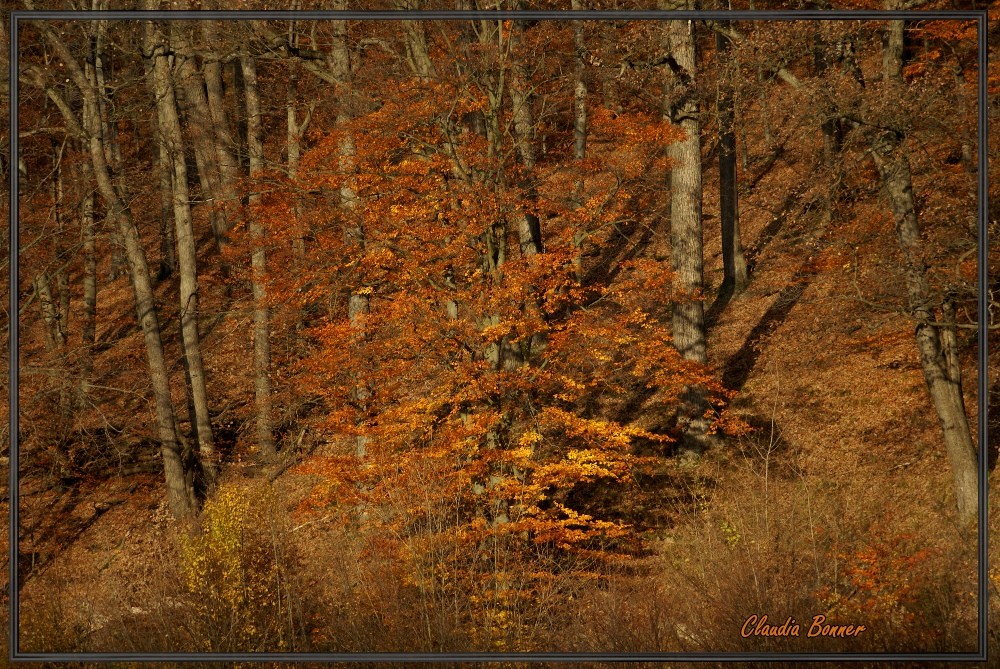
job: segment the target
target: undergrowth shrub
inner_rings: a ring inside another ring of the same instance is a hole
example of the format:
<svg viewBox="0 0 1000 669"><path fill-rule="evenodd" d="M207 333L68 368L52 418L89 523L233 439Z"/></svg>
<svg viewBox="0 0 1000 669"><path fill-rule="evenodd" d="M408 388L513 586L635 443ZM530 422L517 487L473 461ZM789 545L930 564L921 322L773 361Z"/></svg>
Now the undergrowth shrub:
<svg viewBox="0 0 1000 669"><path fill-rule="evenodd" d="M529 540L522 531L511 531L517 520L496 525L480 520L465 528L449 527L457 509L438 496L432 480L423 485L399 490L393 505L366 506L361 521L354 510L327 513L323 533L310 527L310 538L298 537L299 542L309 545L309 553L323 558L305 560L303 579L316 585L321 603L314 603L314 648L327 651L490 652L520 652L546 649L553 629L559 629L567 591L578 586L588 568L579 558L571 560ZM436 504L428 504L422 495L435 495Z"/></svg>
<svg viewBox="0 0 1000 669"><path fill-rule="evenodd" d="M277 652L293 650L295 646L297 605L292 576L296 560L286 535L288 530L278 512L279 501L267 483L228 483L220 486L215 496L206 503L200 519L200 527L180 538L181 567L187 592L191 597L201 651Z"/></svg>
<svg viewBox="0 0 1000 669"><path fill-rule="evenodd" d="M105 619L99 612L89 611L86 606L72 607L61 597L36 596L32 593L22 593L19 609L19 650L23 652L63 652L70 653L86 651L86 644L92 633ZM62 584L60 577L51 577L52 584L57 588Z"/></svg>
<svg viewBox="0 0 1000 669"><path fill-rule="evenodd" d="M974 652L976 648L975 564L974 543L963 539L947 517L928 513L919 519L893 511L905 507L885 485L878 486L878 472L859 470L854 481L836 483L804 473L765 481L754 468L739 468L720 477L720 492L672 531L657 548L658 556L643 573L618 577L609 588L589 592L570 634L578 639L575 650L629 652L673 651L696 652ZM742 636L745 621L767 615L769 625L780 626L791 616L800 627L799 636ZM817 614L829 625L865 625L865 632L847 639L807 635Z"/></svg>

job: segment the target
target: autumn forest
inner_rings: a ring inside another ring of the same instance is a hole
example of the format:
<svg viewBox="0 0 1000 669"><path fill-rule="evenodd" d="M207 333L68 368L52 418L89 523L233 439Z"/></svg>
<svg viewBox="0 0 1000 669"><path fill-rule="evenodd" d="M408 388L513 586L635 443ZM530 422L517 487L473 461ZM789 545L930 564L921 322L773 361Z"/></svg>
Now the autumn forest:
<svg viewBox="0 0 1000 669"><path fill-rule="evenodd" d="M907 20L544 19L483 13L445 19L309 17L172 20L133 18L18 19L17 81L3 80L5 107L16 82L18 155L3 134L3 181L16 177L16 306L2 329L18 360L17 451L4 431L2 469L18 467L17 549L18 647L19 652L585 652L977 652L979 457L997 458L981 429L979 393L1000 417L1000 384L980 383L978 359L1000 284L988 284L986 323L980 321L978 22L910 14ZM364 9L649 9L618 2L425 4L394 0ZM208 3L20 3L14 9L260 9ZM656 9L830 9L829 3L699 4L680 1ZM847 9L972 9L971 3L849 3ZM295 1L269 9L362 9L346 2ZM990 572L990 605L1000 613L1000 570ZM986 74L992 120L1000 73ZM1000 270L1000 249L986 249L990 274Z"/></svg>

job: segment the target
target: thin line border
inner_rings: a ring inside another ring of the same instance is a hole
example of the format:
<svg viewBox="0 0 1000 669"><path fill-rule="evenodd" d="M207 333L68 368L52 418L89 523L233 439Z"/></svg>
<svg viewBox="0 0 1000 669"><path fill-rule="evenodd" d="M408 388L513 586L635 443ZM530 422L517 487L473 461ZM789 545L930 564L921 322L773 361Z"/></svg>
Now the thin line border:
<svg viewBox="0 0 1000 669"><path fill-rule="evenodd" d="M131 661L168 662L203 661L264 662L627 662L843 661L848 662L885 661L987 661L988 651L988 384L988 113L988 76L987 10L807 10L759 11L573 10L547 11L513 10L477 10L311 11L289 10L156 11L142 10L76 11L11 10L10 14L9 75L10 107L9 304L9 574L10 629L8 657L11 662L65 661L98 662ZM19 300L18 181L19 25L20 21L61 20L340 20L392 21L405 20L452 21L484 19L503 20L594 20L598 21L735 20L795 21L800 20L976 20L978 41L977 214L978 236L978 459L979 473L978 520L978 651L974 653L573 653L179 653L19 653L18 531L19 526L18 375Z"/></svg>

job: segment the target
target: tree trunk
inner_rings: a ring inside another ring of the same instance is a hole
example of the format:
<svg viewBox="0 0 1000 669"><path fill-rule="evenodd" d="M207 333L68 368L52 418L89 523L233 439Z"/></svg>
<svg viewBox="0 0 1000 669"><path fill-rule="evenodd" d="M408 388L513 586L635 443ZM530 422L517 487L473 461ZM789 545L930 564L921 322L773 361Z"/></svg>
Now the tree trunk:
<svg viewBox="0 0 1000 669"><path fill-rule="evenodd" d="M57 243L55 248L57 261L59 265L55 272L56 293L58 306L56 310L59 330L65 339L69 332L70 296L68 274L65 261L67 254L67 250L61 243ZM56 226L60 238L65 231L64 200L63 158L65 142L57 148L54 158L55 164L53 178L53 196L54 204L53 209Z"/></svg>
<svg viewBox="0 0 1000 669"><path fill-rule="evenodd" d="M909 161L901 134L891 130L879 131L873 142L873 154L890 200L899 245L903 255L910 314L917 322L915 335L925 380L942 428L946 451L951 466L960 524L969 526L976 520L978 509L978 472L976 447L973 442L962 395L960 371L955 350L954 317L951 306L946 302L943 309L943 326L936 325L935 321L915 204ZM883 57L884 86L899 87L903 84L902 65L904 20L891 21Z"/></svg>
<svg viewBox="0 0 1000 669"><path fill-rule="evenodd" d="M584 42L582 21L573 21L573 30L575 60L574 77L574 121L573 126L574 148L574 159L582 160L586 157L587 135L587 101L588 89L585 77L586 63L586 47ZM584 3L580 0L572 0L571 6L573 10L581 10L585 9Z"/></svg>
<svg viewBox="0 0 1000 669"><path fill-rule="evenodd" d="M84 263L84 272L82 281L83 297L82 342L83 343L80 396L86 396L93 371L93 362L96 332L97 272L93 190L91 184L91 170L85 162L80 170L81 177L80 181L86 190L81 205L80 211L83 245Z"/></svg>
<svg viewBox="0 0 1000 669"><path fill-rule="evenodd" d="M544 252L543 239L538 216L533 213L537 200L537 193L533 184L536 155L533 140L534 122L528 76L520 52L524 27L521 22L515 22L510 33L512 59L510 93L515 144L528 183L525 196L529 204L523 208L517 220L517 233L522 257L530 257ZM521 343L520 360L527 362L533 357L537 357L547 344L547 337L542 333L536 333ZM537 317L540 313L539 300L531 295L524 307ZM586 123L584 118L584 133L586 133ZM586 110L584 97L584 115Z"/></svg>
<svg viewBox="0 0 1000 669"><path fill-rule="evenodd" d="M255 193L250 195L249 228L253 246L251 258L251 275L254 305L253 326L255 397L258 450L264 460L273 460L276 451L273 433L270 370L270 317L265 284L266 276L266 253L264 247L264 230L261 222L260 195ZM252 57L245 53L239 58L245 87L245 96L247 109L248 147L251 180L259 178L263 170L263 134L256 66Z"/></svg>
<svg viewBox="0 0 1000 669"><path fill-rule="evenodd" d="M722 293L734 296L742 292L748 280L748 272L740 236L738 206L736 138L734 128L734 105L732 88L727 75L720 75L717 103L719 130L720 214L723 262L723 274ZM715 35L719 65L725 67L730 41L717 31Z"/></svg>
<svg viewBox="0 0 1000 669"><path fill-rule="evenodd" d="M40 310L46 326L46 336L47 348L51 351L64 349L66 341L64 333L62 329L53 294L49 277L47 271L42 271L35 278L33 282L35 292L38 297Z"/></svg>
<svg viewBox="0 0 1000 669"><path fill-rule="evenodd" d="M123 174L120 144L117 140L117 132L114 124L109 122L106 98L107 91L106 82L106 72L104 44L107 27L107 21L97 21L95 27L96 32L93 55L98 107L106 159L114 175L118 176L118 187L124 191L122 187ZM129 263L122 257L121 244L112 245L111 281L117 278Z"/></svg>
<svg viewBox="0 0 1000 669"><path fill-rule="evenodd" d="M581 161L586 158L587 144L587 97L588 93L586 79L585 46L583 36L583 21L573 21L573 30L575 60L574 69L574 95L573 116L574 160ZM584 280L583 255L583 247L588 235L587 229L578 229L574 234L573 240L574 248L573 264L577 283L582 284ZM572 201L575 208L582 206L584 178L580 176L575 180ZM572 0L572 6L574 10L583 8L582 0Z"/></svg>
<svg viewBox="0 0 1000 669"><path fill-rule="evenodd" d="M177 270L176 238L172 222L173 196L173 186L172 167L166 141L162 137L159 128L156 133L157 143L157 167L160 190L160 209L159 213L160 233L160 266L157 276L159 280L165 279Z"/></svg>
<svg viewBox="0 0 1000 669"><path fill-rule="evenodd" d="M695 50L692 28L689 22L671 21L668 28L671 54L679 69L674 75L674 86L667 112L669 119L685 131L685 138L670 145L668 149L672 167L670 177L670 211L672 262L677 278L679 291L688 298L673 304L673 342L685 359L706 363L704 312L701 296L703 285L702 190L699 114L698 103L694 98Z"/></svg>
<svg viewBox="0 0 1000 669"><path fill-rule="evenodd" d="M222 65L218 56L213 50L205 53L203 68L208 106L211 117L211 125L215 139L214 144L220 177L220 208L223 213L224 223L220 236L222 244L226 244L226 234L238 219L235 185L240 177L240 166L236 146L230 131L229 120L226 111L226 101L223 84ZM219 45L220 39L215 22L207 20L200 23L205 45Z"/></svg>
<svg viewBox="0 0 1000 669"><path fill-rule="evenodd" d="M693 21L670 21L667 25L667 38L670 57L671 89L667 97L665 115L685 132L685 138L670 145L667 153L671 161L670 192L671 260L676 279L676 290L682 298L672 304L672 332L674 344L684 359L702 363L707 363L704 303L702 298L703 278L702 179L701 163L699 109L695 88L696 57ZM703 390L691 386L681 398L682 423L686 423L682 448L687 454L700 454L708 445L708 421L704 415L708 407Z"/></svg>
<svg viewBox="0 0 1000 669"><path fill-rule="evenodd" d="M824 220L828 223L832 220L834 208L843 174L841 155L843 139L843 121L836 112L834 105L829 105L824 114L826 118L822 121L821 126L823 145L823 162L831 172L831 184L824 199ZM814 52L814 62L818 75L823 76L831 67L830 58L828 53L829 43L824 32L819 32L816 41L813 46ZM845 50L839 45L836 53L841 54ZM829 26L824 25L820 28L824 31L829 31ZM837 58L839 63L839 54Z"/></svg>
<svg viewBox="0 0 1000 669"><path fill-rule="evenodd" d="M159 186L159 237L160 257L156 280L162 281L177 271L176 240L173 219L173 169L167 142L158 123L154 128L156 147L156 169ZM153 99L157 98L156 87L147 61L146 79L149 92Z"/></svg>
<svg viewBox="0 0 1000 669"><path fill-rule="evenodd" d="M184 108L186 123L197 163L203 198L210 207L210 221L217 249L221 251L223 244L222 239L228 228L224 207L224 197L212 123L204 79L196 67L194 49L176 22L171 22L171 41L175 48L175 67L184 97Z"/></svg>
<svg viewBox="0 0 1000 669"><path fill-rule="evenodd" d="M55 293L55 300L50 303L54 313L54 323L59 353L59 365L64 371L64 375L58 379L58 414L62 420L62 425L68 430L72 424L75 393L65 377L70 372L67 345L69 333L71 303L70 299L69 278L66 265L69 252L61 240L65 232L65 194L63 172L63 159L66 141L59 143L53 142L54 152L53 187L53 212L57 234L54 247L57 266L54 273Z"/></svg>
<svg viewBox="0 0 1000 669"><path fill-rule="evenodd" d="M130 212L115 191L107 169L98 129L91 125L90 153L99 189L106 202L110 216L117 222L132 280L138 318L145 340L151 383L154 393L159 438L168 495L168 505L174 517L182 517L193 513L196 507L194 495L185 472L184 458L175 428L175 419L169 384L169 376L163 352L159 322L147 262ZM90 115L96 117L96 105L91 102L88 106L92 109Z"/></svg>
<svg viewBox="0 0 1000 669"><path fill-rule="evenodd" d="M435 73L430 57L423 25L420 21L405 20L400 22L405 36L406 57L411 70L422 80L427 80ZM397 10L411 11L420 10L420 0L394 0L394 5Z"/></svg>
<svg viewBox="0 0 1000 669"><path fill-rule="evenodd" d="M209 488L215 484L217 466L214 441L208 407L205 375L200 348L196 243L191 216L187 169L182 135L168 57L158 30L150 22L147 26L146 49L152 60L152 72L161 142L166 144L172 170L172 200L180 281L180 315L185 364L188 376L194 413L192 420L197 438L204 482Z"/></svg>
<svg viewBox="0 0 1000 669"><path fill-rule="evenodd" d="M338 126L346 123L350 120L351 92L350 85L352 77L349 45L346 21L333 21L333 40L329 62L330 71L344 92L336 120ZM362 253L365 246L364 229L356 216L359 200L352 179L348 179L340 189L341 206L346 219L345 238L348 244L354 246ZM368 291L362 286L354 286L348 299L348 317L351 327L363 334L366 316L370 311L370 300ZM339 147L339 168L342 174L352 174L355 169L355 145L352 133L345 132ZM353 389L353 394L363 414L370 392L363 381L357 381ZM360 434L355 437L355 454L359 459L367 456L369 437ZM336 0L335 9L347 9L347 0Z"/></svg>
<svg viewBox="0 0 1000 669"><path fill-rule="evenodd" d="M960 373L955 355L953 323L936 327L930 300L930 291L926 276L926 266L923 261L918 221L914 206L909 163L898 137L884 137L876 142L876 161L890 198L900 247L903 252L910 314L917 321L916 338L925 380L943 431L947 455L951 466L960 522L966 526L975 520L978 509L978 473L976 448L973 443L963 400Z"/></svg>
<svg viewBox="0 0 1000 669"><path fill-rule="evenodd" d="M298 174L299 163L301 158L301 140L310 122L313 109L312 105L308 109L303 120L299 123L295 99L297 84L297 78L294 69L289 78L286 108L286 146L288 175L290 180L294 182ZM294 256L297 262L301 263L305 256L305 238L306 232L301 221L301 205L297 197L294 207L297 230L292 243Z"/></svg>
<svg viewBox="0 0 1000 669"><path fill-rule="evenodd" d="M311 120L316 101L310 103L303 120L299 122L296 101L298 79L296 66L292 65L287 88L286 113L286 141L287 167L289 180L294 183L298 175L302 147L301 140ZM306 255L306 237L309 231L307 223L303 220L301 199L294 193L293 213L295 224L295 235L292 241L292 247L294 262L297 268L304 268ZM300 341L299 334L305 326L305 311L299 308L296 312L295 328L291 334L293 343L291 348L298 348ZM294 32L294 28L290 26L289 44L297 45L297 37Z"/></svg>

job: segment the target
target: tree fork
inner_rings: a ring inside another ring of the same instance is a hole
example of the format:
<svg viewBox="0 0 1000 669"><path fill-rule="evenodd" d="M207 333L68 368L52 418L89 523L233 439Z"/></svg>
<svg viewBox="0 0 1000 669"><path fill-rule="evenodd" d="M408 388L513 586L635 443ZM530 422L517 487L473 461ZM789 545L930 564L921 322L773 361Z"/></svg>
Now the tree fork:
<svg viewBox="0 0 1000 669"><path fill-rule="evenodd" d="M952 471L959 521L964 528L972 525L978 516L978 472L976 447L973 442L962 395L960 371L958 367L953 326L939 326L935 325L915 203L909 161L901 133L891 130L882 130L872 140L872 153L888 194L895 222L898 243L903 256L910 313L916 321L915 337L925 380L942 429L946 451ZM904 39L904 20L894 20L890 24L883 54L883 86L898 87L902 85L902 59ZM942 321L954 321L947 300Z"/></svg>

